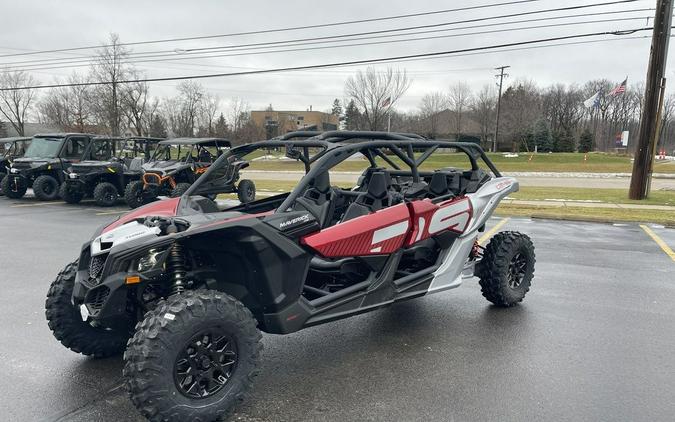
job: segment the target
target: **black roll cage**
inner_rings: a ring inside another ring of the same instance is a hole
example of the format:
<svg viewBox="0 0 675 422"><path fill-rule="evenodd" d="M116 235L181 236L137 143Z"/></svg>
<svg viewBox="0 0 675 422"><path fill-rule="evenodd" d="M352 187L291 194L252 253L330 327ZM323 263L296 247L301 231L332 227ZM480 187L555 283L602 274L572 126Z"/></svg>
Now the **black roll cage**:
<svg viewBox="0 0 675 422"><path fill-rule="evenodd" d="M378 156L395 169L401 171L400 167L381 150L386 148L410 167L414 183L420 181L419 167L425 161L439 148L454 148L463 152L468 156L472 171L479 170L477 159L481 159L496 177L502 177L500 173L479 145L471 143L442 140L431 140L415 134L388 132L356 131L329 131L325 132L305 131L296 131L270 140L242 145L231 149L216 160L209 168L185 193L183 198L194 194L199 188L203 180L207 180L210 174L231 156L240 158L258 149L284 147L287 151L296 151L298 147L302 152L293 156L305 164L305 175L277 209L276 213L287 212L314 177L334 167L355 153L361 152L368 160L371 167L378 166L375 160ZM312 156L308 155L310 148L322 149ZM421 156L415 157L415 150L425 150Z"/></svg>

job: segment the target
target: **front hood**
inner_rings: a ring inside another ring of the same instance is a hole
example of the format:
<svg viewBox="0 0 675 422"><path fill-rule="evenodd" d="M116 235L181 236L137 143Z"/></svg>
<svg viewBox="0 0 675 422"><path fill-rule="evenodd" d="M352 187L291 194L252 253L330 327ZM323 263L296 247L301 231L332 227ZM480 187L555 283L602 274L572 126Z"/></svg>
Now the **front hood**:
<svg viewBox="0 0 675 422"><path fill-rule="evenodd" d="M131 221L149 216L170 217L176 216L177 208L181 198L170 198L163 200L154 202L138 208L128 213L123 215L115 221L103 229L101 233L105 233L114 229Z"/></svg>
<svg viewBox="0 0 675 422"><path fill-rule="evenodd" d="M163 161L156 161L149 163L147 163L142 166L144 171L149 172L165 173L171 171L184 167L188 167L185 163L181 162Z"/></svg>
<svg viewBox="0 0 675 422"><path fill-rule="evenodd" d="M24 158L20 158L13 161L12 168L21 171L27 171L36 169L53 164L58 164L58 160L52 160L37 158L32 158L28 159Z"/></svg>

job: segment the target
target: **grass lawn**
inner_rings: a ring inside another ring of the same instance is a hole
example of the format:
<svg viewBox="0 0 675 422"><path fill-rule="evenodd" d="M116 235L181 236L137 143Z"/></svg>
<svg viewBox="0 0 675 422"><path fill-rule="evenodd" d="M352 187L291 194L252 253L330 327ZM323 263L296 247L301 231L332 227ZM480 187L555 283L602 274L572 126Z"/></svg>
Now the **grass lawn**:
<svg viewBox="0 0 675 422"><path fill-rule="evenodd" d="M586 201L599 201L608 203L629 204L660 205L671 205L675 206L675 191L652 191L648 199L641 201L629 200L627 190L621 189L569 188L558 187L554 188L550 187L521 187L519 192L509 195L510 198L524 200L535 200L556 199Z"/></svg>
<svg viewBox="0 0 675 422"><path fill-rule="evenodd" d="M607 172L611 173L615 172L628 173L632 172L632 163L630 157L612 154L596 153L589 153L585 162L584 154L578 153L529 154L523 153L514 158L506 158L502 153L494 154L487 154L501 172L593 172L600 173ZM422 169L432 170L444 167L468 168L468 162L464 154L454 154L438 153L433 155L422 165ZM303 170L302 164L294 161L259 160L252 163L250 169L255 170ZM368 165L364 159L346 161L336 167L336 171L361 171ZM654 173L675 173L675 161L655 162Z"/></svg>
<svg viewBox="0 0 675 422"><path fill-rule="evenodd" d="M575 220L609 222L649 222L671 226L675 226L675 213L671 211L653 210L631 209L599 208L565 207L532 206L526 205L502 204L496 210L496 215L507 216L519 216L534 217L556 219L568 219Z"/></svg>

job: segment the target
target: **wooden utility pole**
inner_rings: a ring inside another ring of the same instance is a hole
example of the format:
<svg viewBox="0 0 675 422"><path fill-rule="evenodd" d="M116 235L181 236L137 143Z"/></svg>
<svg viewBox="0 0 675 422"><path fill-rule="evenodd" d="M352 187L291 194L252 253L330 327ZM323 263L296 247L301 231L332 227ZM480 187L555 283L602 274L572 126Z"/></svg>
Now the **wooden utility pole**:
<svg viewBox="0 0 675 422"><path fill-rule="evenodd" d="M496 119L495 136L493 142L493 152L497 152L500 116L501 100L503 84L503 79L509 75L503 72L506 69L511 67L509 66L502 66L494 69L500 71L499 75L494 75L499 79L498 88L499 86L497 109L496 115Z"/></svg>
<svg viewBox="0 0 675 422"><path fill-rule="evenodd" d="M657 141L662 91L665 86L665 73L673 10L673 0L658 0L656 10L650 55L645 89L644 104L642 111L638 136L638 142L635 153L629 195L629 199L642 200L647 197L650 180L650 169L653 158L654 145Z"/></svg>

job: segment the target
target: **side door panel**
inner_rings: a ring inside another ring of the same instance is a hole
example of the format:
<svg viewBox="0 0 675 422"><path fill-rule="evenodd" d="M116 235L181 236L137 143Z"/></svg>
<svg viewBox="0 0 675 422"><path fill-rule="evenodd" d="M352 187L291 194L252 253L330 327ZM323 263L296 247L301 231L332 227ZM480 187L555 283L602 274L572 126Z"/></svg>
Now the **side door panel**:
<svg viewBox="0 0 675 422"><path fill-rule="evenodd" d="M301 238L301 242L313 249L323 256L332 258L384 254L389 254L401 248L410 230L410 212L406 204L402 203L367 215L355 218Z"/></svg>
<svg viewBox="0 0 675 422"><path fill-rule="evenodd" d="M408 247L418 242L426 239L444 230L448 230L458 234L462 234L468 226L472 216L473 212L471 201L466 197L460 197L434 204L429 200L419 200L410 203L412 227L410 234L405 241L405 247Z"/></svg>

